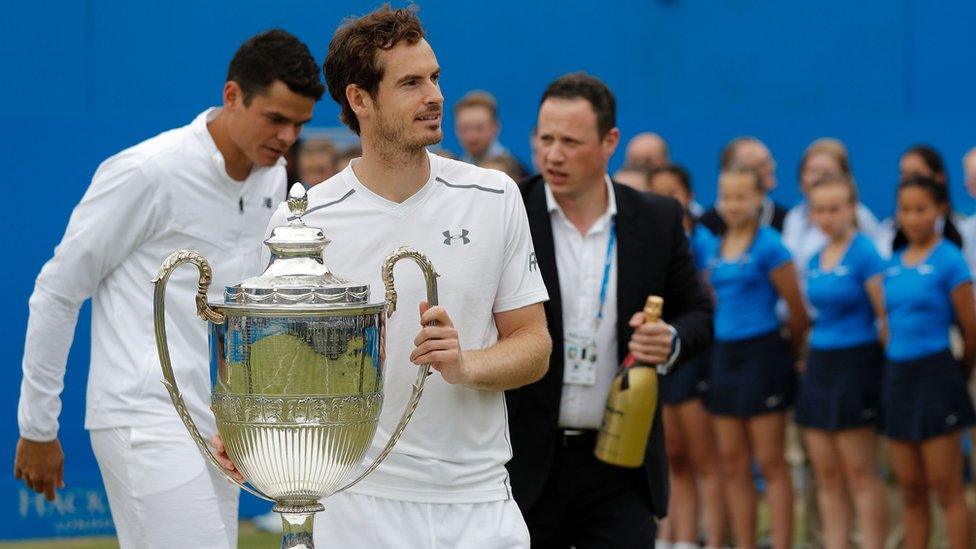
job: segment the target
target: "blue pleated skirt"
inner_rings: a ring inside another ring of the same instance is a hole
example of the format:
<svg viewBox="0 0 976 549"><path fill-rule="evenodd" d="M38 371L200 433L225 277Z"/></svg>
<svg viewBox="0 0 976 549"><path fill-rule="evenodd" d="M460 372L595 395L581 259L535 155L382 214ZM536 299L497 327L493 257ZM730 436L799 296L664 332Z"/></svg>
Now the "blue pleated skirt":
<svg viewBox="0 0 976 549"><path fill-rule="evenodd" d="M806 364L806 370L801 378L795 411L795 422L801 426L832 431L878 425L881 417L880 403L884 360L883 350L877 342L850 348L826 350L811 349Z"/></svg>
<svg viewBox="0 0 976 549"><path fill-rule="evenodd" d="M885 435L894 440L917 442L966 428L976 423L976 413L967 390L962 368L949 351L945 350L919 359L906 361L888 361L882 387L883 429Z"/></svg>
<svg viewBox="0 0 976 549"><path fill-rule="evenodd" d="M745 418L788 409L794 402L797 384L792 354L786 342L776 330L762 335L737 341L716 341L713 348L706 405L712 414Z"/></svg>
<svg viewBox="0 0 976 549"><path fill-rule="evenodd" d="M704 399L708 389L708 373L711 357L711 348L700 355L684 362L680 362L674 370L667 375L660 377L659 390L661 401L667 405L678 405L693 399Z"/></svg>

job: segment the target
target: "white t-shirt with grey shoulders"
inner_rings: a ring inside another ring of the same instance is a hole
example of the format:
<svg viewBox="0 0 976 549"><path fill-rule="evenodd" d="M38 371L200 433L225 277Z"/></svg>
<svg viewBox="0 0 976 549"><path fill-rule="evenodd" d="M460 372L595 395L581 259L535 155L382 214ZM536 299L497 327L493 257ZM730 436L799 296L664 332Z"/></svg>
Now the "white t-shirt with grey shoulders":
<svg viewBox="0 0 976 549"><path fill-rule="evenodd" d="M446 309L458 331L462 350L490 348L499 339L493 315L548 300L548 295L536 262L526 213L517 185L503 173L428 154L431 169L428 182L416 193L402 203L392 202L366 189L351 170L358 159L340 173L310 189L306 225L321 228L332 242L324 251L325 264L338 276L369 285L371 303L385 298L380 268L385 258L399 246L413 246L428 256L438 273L439 303ZM436 371L428 380L418 409L390 456L369 476L349 491L388 499L432 503L474 503L510 499L511 491L505 465L512 455L503 393L448 384ZM384 447L407 402L417 369L409 360L420 325L418 303L426 298L424 278L415 263L400 262L394 272L399 304L387 327L385 397L379 426L366 460L371 460ZM287 223L288 209L282 205L272 217L268 231Z"/></svg>

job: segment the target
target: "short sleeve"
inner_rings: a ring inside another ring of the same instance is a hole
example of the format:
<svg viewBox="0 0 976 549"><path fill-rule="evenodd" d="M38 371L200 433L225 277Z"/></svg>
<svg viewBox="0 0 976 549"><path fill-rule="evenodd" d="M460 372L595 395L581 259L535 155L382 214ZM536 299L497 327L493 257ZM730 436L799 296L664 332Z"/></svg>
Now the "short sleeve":
<svg viewBox="0 0 976 549"><path fill-rule="evenodd" d="M760 266L765 273L769 273L791 260L792 256L778 235L773 229L763 228L757 236L758 241L755 252Z"/></svg>
<svg viewBox="0 0 976 549"><path fill-rule="evenodd" d="M505 233L502 270L493 307L493 313L505 312L549 300L548 295L536 257L526 212L520 192L514 182L504 176L507 180L504 185L505 193L503 223L503 229Z"/></svg>
<svg viewBox="0 0 976 549"><path fill-rule="evenodd" d="M945 260L942 266L943 274L942 278L944 291L948 294L961 284L971 281L971 275L967 264L961 253L952 245L947 245L943 243L948 253L944 254Z"/></svg>
<svg viewBox="0 0 976 549"><path fill-rule="evenodd" d="M876 275L883 273L887 265L885 261L868 238L858 234L857 240L856 257L856 269L858 278L862 284Z"/></svg>

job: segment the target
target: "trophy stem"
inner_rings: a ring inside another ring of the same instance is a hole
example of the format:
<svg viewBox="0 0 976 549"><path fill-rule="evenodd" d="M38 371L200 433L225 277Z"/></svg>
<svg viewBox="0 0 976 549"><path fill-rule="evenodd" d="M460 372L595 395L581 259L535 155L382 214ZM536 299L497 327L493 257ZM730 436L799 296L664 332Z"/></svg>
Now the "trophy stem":
<svg viewBox="0 0 976 549"><path fill-rule="evenodd" d="M315 513L325 509L320 503L306 506L286 506L276 505L273 509L281 515L283 527L281 549L314 549L313 536L313 521Z"/></svg>

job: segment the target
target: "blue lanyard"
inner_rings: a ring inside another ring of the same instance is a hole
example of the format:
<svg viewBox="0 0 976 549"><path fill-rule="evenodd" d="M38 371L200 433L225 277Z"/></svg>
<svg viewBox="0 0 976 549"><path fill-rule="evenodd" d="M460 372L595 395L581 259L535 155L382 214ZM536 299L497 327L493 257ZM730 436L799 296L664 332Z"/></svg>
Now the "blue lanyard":
<svg viewBox="0 0 976 549"><path fill-rule="evenodd" d="M609 236L601 285L599 300L599 308L597 318L598 322L602 320L603 316L603 311L609 284L612 261L616 238L615 229L615 216L612 215L609 226Z"/></svg>

